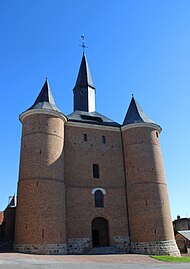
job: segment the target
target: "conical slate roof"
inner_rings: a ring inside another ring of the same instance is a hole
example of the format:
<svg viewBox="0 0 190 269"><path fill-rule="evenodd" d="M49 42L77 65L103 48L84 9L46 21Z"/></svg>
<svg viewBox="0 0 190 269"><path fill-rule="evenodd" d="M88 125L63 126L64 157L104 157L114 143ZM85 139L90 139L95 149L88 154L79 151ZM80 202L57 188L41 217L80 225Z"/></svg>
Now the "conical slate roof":
<svg viewBox="0 0 190 269"><path fill-rule="evenodd" d="M151 119L147 117L140 106L137 102L133 96L132 98L129 107L124 120L123 125L126 125L136 123L152 123L156 124Z"/></svg>
<svg viewBox="0 0 190 269"><path fill-rule="evenodd" d="M58 107L56 105L52 94L49 85L47 78L37 98L34 103L28 110L35 109L43 109L59 111Z"/></svg>
<svg viewBox="0 0 190 269"><path fill-rule="evenodd" d="M95 87L94 87L90 71L87 60L85 53L83 53L83 55L79 71L76 83L74 89L74 90L78 88L83 88L87 86L89 86L95 89Z"/></svg>
<svg viewBox="0 0 190 269"><path fill-rule="evenodd" d="M6 209L9 208L16 207L16 202L17 204L16 197L14 194L13 196L11 196L9 197L9 201L7 206Z"/></svg>

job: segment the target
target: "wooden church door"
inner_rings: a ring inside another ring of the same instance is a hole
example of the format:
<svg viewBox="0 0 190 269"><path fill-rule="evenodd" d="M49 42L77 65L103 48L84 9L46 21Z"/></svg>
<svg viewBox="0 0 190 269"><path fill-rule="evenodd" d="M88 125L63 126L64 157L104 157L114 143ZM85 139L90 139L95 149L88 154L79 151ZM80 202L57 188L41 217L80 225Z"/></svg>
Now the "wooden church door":
<svg viewBox="0 0 190 269"><path fill-rule="evenodd" d="M102 246L108 246L109 244L108 227L108 223L106 219L98 217L99 218L95 218L92 222L92 237L93 247Z"/></svg>

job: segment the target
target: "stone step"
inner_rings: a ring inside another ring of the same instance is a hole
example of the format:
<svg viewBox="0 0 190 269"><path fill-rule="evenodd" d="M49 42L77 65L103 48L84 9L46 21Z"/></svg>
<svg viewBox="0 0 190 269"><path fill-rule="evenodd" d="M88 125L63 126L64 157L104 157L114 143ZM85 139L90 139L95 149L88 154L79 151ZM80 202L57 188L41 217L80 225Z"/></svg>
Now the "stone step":
<svg viewBox="0 0 190 269"><path fill-rule="evenodd" d="M88 255L101 255L116 254L126 254L126 251L113 246L106 246L108 247L104 246L106 247L94 247L90 250L85 253Z"/></svg>

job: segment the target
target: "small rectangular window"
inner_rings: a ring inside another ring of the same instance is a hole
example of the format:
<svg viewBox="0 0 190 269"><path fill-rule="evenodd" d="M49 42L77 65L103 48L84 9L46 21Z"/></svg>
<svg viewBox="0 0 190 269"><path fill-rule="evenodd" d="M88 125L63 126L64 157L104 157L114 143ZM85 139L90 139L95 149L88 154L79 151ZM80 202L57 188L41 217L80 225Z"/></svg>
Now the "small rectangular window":
<svg viewBox="0 0 190 269"><path fill-rule="evenodd" d="M93 178L99 178L99 165L97 164L93 164Z"/></svg>
<svg viewBox="0 0 190 269"><path fill-rule="evenodd" d="M102 143L105 144L106 142L106 140L105 136L102 136Z"/></svg>
<svg viewBox="0 0 190 269"><path fill-rule="evenodd" d="M87 140L87 134L84 134L83 136L85 143Z"/></svg>
<svg viewBox="0 0 190 269"><path fill-rule="evenodd" d="M44 229L42 229L42 238L44 238Z"/></svg>

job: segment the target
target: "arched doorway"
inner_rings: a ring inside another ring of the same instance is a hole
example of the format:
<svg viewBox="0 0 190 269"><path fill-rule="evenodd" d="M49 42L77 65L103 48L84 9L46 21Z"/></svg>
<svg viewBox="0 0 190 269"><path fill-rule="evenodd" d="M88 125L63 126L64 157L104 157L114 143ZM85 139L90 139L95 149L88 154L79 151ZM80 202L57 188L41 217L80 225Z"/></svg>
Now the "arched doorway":
<svg viewBox="0 0 190 269"><path fill-rule="evenodd" d="M96 217L92 222L92 237L93 247L102 246L108 246L109 244L108 227L108 223L106 219L100 217Z"/></svg>

